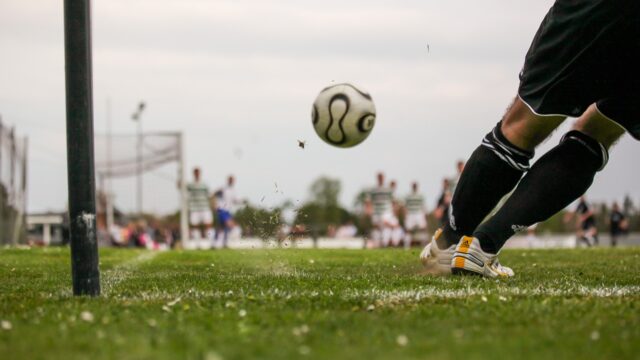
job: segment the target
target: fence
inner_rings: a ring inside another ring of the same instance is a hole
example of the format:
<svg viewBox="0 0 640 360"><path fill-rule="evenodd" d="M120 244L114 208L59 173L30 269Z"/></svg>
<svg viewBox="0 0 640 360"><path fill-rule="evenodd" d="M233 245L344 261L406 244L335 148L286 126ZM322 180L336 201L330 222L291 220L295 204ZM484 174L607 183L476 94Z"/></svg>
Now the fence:
<svg viewBox="0 0 640 360"><path fill-rule="evenodd" d="M11 128L3 124L1 117L0 120L0 245L23 243L26 241L25 221L26 205L27 165L27 137L20 138L15 135L15 128Z"/></svg>

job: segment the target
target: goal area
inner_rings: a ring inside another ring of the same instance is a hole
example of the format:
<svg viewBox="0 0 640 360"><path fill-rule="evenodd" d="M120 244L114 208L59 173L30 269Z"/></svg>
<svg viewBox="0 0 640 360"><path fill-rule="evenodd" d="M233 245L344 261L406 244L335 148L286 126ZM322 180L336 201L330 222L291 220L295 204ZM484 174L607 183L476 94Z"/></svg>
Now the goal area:
<svg viewBox="0 0 640 360"><path fill-rule="evenodd" d="M125 226L117 214L135 214L135 216L126 216L129 220L142 217L146 214L166 215L179 213L179 233L181 239L185 239L188 233L183 138L182 132L148 132L139 134L95 134L94 140L97 193L97 210L96 217L99 234L111 234L114 228Z"/></svg>

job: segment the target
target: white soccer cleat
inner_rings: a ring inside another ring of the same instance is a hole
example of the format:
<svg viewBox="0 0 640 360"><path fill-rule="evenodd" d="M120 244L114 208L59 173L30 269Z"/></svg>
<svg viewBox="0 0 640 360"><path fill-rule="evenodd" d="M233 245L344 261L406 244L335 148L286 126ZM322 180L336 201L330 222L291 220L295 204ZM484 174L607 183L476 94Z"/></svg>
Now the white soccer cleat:
<svg viewBox="0 0 640 360"><path fill-rule="evenodd" d="M451 262L456 246L452 245L445 249L438 248L436 241L442 234L442 229L438 229L432 238L431 242L425 246L420 255L420 259L424 266L427 273L434 275L451 275Z"/></svg>
<svg viewBox="0 0 640 360"><path fill-rule="evenodd" d="M453 274L467 274L480 275L485 277L494 278L502 277L504 278L514 276L513 270L500 264L498 260L497 254L493 254L485 252L481 249L480 244L478 239L473 237L463 236L456 248L451 263L451 270Z"/></svg>

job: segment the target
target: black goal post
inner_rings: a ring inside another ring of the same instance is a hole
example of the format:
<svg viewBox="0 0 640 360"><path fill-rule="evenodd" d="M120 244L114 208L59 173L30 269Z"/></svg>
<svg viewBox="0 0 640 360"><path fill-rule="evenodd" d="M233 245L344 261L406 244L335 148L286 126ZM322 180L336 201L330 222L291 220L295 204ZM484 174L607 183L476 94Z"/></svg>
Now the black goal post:
<svg viewBox="0 0 640 360"><path fill-rule="evenodd" d="M92 91L91 19L90 0L64 0L65 77L66 101L67 165L72 280L74 295L99 296L100 290L96 228L96 213L95 190Z"/></svg>

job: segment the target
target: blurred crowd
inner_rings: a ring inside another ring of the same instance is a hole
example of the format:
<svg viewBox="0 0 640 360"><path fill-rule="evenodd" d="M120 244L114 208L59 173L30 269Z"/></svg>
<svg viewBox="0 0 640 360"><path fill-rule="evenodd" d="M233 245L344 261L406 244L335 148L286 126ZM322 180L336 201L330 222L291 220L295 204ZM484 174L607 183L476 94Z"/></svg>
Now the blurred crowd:
<svg viewBox="0 0 640 360"><path fill-rule="evenodd" d="M175 247L176 242L179 238L179 229L175 227L166 226L156 221L151 223L141 218L141 220L131 221L124 226L113 225L108 235L109 245L120 247L134 247L151 249L156 250L166 250Z"/></svg>
<svg viewBox="0 0 640 360"><path fill-rule="evenodd" d="M212 248L227 248L230 241L244 236L282 243L287 240L293 241L305 238L363 239L366 248L402 247L421 246L427 243L435 230L448 224L450 204L460 175L466 164L462 161L456 161L454 175L442 178L440 190L431 210L428 205L417 181L410 183L410 192L398 195L398 182L393 179L389 180L383 172L376 173L374 185L363 190L357 197L355 211L350 211L340 206L338 200L340 180L321 177L310 186L315 196L308 201L296 206L289 202L272 208L254 207L246 201L240 201L236 195L235 186L236 180L233 175L227 176L223 185L213 191L202 181L200 168L193 168L192 180L187 186L187 196L189 239L205 243ZM593 204L583 195L574 208L564 212L544 222L526 229L526 235L531 244L536 241L538 233L560 233L575 230L576 243L580 246L596 246L600 244L599 232L608 231L611 246L619 245L631 229L637 231L639 218L629 197L620 205L616 202L610 204ZM97 216L98 238L101 246L132 247L162 250L181 246L179 213L160 218L148 214L128 216L115 209L113 225L107 230L106 197L98 191L98 209ZM62 227L63 243L68 242L68 234Z"/></svg>

